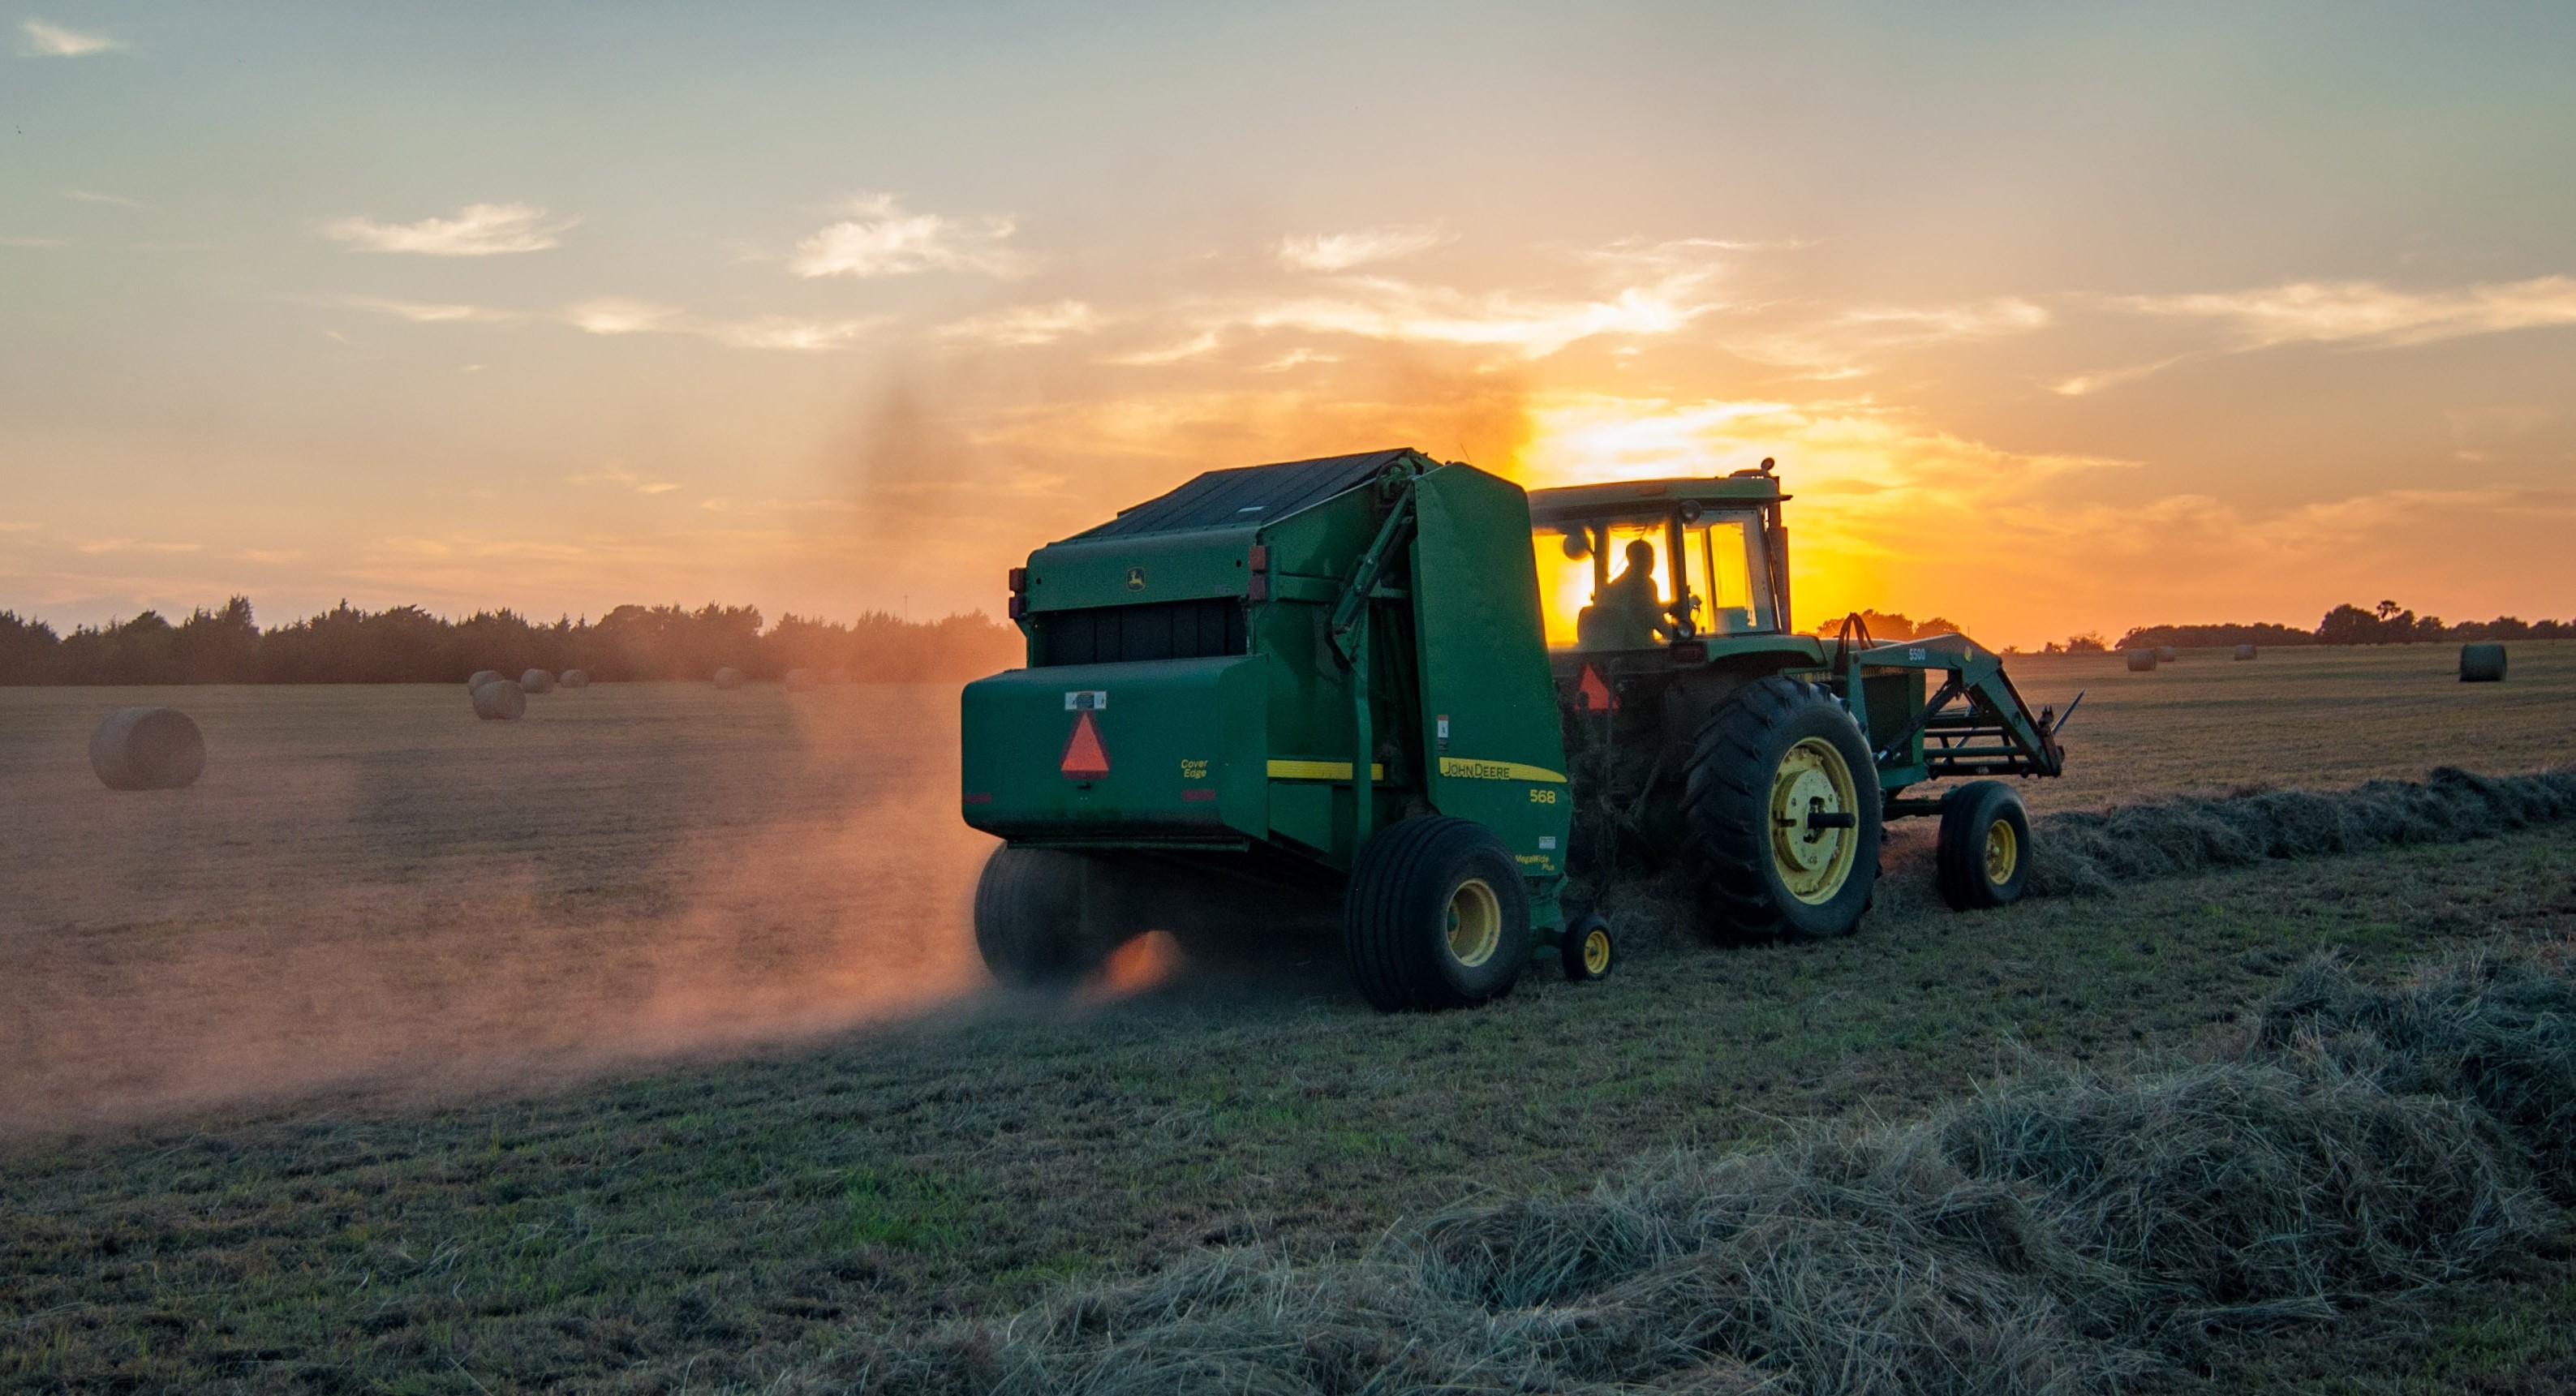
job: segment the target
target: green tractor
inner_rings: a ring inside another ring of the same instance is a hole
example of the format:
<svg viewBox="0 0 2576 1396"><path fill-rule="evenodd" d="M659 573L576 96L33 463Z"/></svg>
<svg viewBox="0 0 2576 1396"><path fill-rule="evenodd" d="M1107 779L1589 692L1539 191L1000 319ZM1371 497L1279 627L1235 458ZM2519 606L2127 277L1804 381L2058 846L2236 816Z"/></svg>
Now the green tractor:
<svg viewBox="0 0 2576 1396"><path fill-rule="evenodd" d="M2028 821L2009 785L1974 779L1937 799L1905 792L1945 776L2057 776L2061 719L2028 710L1992 653L1957 635L1878 645L1853 621L1833 641L1792 632L1782 494L1770 463L1735 475L1525 491L1475 467L1394 451L1207 472L1086 532L1041 548L1010 574L1010 615L1028 637L1028 665L969 684L962 695L962 809L968 824L999 837L974 896L975 939L997 979L1023 985L1076 980L1149 928L1216 946L1265 936L1300 918L1336 919L1356 986L1381 1010L1467 1006L1507 993L1525 966L1552 957L1578 981L1607 974L1614 952L1606 923L1565 905L1569 860L1679 863L1703 929L1717 936L1810 938L1848 934L1871 903L1884 818L1939 813L1939 885L1955 907L1999 906L2018 898L2029 871Z"/></svg>

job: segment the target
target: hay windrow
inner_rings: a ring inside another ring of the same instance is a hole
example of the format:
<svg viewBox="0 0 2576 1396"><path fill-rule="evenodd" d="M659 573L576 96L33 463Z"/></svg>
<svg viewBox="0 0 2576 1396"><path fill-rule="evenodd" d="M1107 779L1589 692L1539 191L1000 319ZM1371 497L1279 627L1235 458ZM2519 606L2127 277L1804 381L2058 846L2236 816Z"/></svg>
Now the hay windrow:
<svg viewBox="0 0 2576 1396"><path fill-rule="evenodd" d="M2046 816L2034 822L2035 863L2030 890L2037 895L2080 895L2106 892L2119 882L2183 875L2277 859L2353 853L2401 845L2464 841L2576 816L2576 770L2490 777L2444 766L2420 782L2376 780L2346 791L2245 790L2221 797L2188 797Z"/></svg>
<svg viewBox="0 0 2576 1396"><path fill-rule="evenodd" d="M2350 1304L2480 1275L2564 1222L2531 1180L2562 1190L2576 1082L2576 966L2530 959L2453 962L2395 990L2361 987L2331 963L2308 967L2262 1008L2260 1027L2239 1058L2112 1079L2043 1068L1903 1127L1809 1129L1772 1148L1720 1157L1674 1152L1577 1196L1528 1198L1446 1212L1357 1258L1303 1266L1262 1247L1209 1251L1160 1275L1068 1294L999 1326L961 1323L912 1346L879 1348L867 1363L873 1386L918 1392L1075 1392L1650 1391L1935 1394L2111 1391L2202 1353L2214 1335L2282 1331Z"/></svg>

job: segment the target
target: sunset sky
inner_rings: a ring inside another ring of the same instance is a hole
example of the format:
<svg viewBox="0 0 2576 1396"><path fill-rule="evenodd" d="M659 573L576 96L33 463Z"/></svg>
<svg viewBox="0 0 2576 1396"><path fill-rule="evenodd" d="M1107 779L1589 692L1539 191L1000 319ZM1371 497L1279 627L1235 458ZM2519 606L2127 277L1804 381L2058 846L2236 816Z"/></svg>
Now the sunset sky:
<svg viewBox="0 0 2576 1396"><path fill-rule="evenodd" d="M1538 484L1727 470L1775 455L1789 484L1802 623L1861 606L1954 617L1997 646L2162 620L2314 621L2333 602L2390 599L2452 619L2576 614L2576 6L919 5L51 5L8 12L0 76L0 607L66 624L251 596L272 625L337 602L595 615L619 601L751 602L770 614L997 609L1006 565L1204 468L1407 444Z"/></svg>

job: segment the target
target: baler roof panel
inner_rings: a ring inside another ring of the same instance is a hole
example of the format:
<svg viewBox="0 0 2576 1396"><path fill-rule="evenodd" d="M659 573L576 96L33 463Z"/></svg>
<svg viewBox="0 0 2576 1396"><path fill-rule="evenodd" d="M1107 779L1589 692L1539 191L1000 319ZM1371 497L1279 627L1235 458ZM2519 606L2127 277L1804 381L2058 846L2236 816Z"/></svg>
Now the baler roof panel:
<svg viewBox="0 0 2576 1396"><path fill-rule="evenodd" d="M1126 510L1115 519L1073 536L1084 539L1164 533L1262 523L1282 518L1369 481L1394 462L1415 454L1406 448L1369 453L1204 472L1166 494Z"/></svg>

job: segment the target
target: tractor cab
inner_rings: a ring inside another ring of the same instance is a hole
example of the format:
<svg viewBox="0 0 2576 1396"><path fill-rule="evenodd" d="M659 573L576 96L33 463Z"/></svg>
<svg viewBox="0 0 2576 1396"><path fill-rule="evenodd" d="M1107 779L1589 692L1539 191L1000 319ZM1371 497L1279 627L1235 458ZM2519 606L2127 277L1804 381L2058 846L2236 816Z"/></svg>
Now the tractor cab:
<svg viewBox="0 0 2576 1396"><path fill-rule="evenodd" d="M1635 654L1685 645L1694 659L1708 641L1783 635L1790 631L1785 534L1779 515L1785 496L1766 467L1717 478L1625 482L1542 490L1531 495L1535 555L1547 644L1553 656Z"/></svg>

